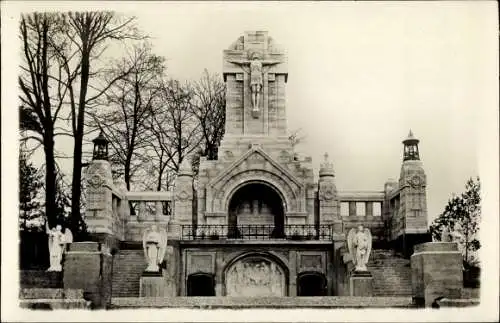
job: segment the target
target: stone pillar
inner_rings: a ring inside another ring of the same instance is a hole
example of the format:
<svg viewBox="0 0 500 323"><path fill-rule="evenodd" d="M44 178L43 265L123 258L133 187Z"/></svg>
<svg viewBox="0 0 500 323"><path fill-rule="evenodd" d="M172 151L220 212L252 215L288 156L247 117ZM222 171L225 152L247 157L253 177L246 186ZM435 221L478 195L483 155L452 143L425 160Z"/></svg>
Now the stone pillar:
<svg viewBox="0 0 500 323"><path fill-rule="evenodd" d="M419 305L431 306L434 301L438 298L443 297L450 299L456 299L461 297L463 285L463 261L462 254L458 251L458 247L456 243L440 242L434 242L420 244L415 246L415 251L411 258L413 301Z"/></svg>
<svg viewBox="0 0 500 323"><path fill-rule="evenodd" d="M192 225L193 207L193 175L189 156L186 156L180 166L178 175L177 176L175 184L174 199L174 216L169 226L169 236L173 239L180 239L182 232L182 225Z"/></svg>
<svg viewBox="0 0 500 323"><path fill-rule="evenodd" d="M111 303L112 267L112 256L109 252L109 248L102 244L95 242L76 242L71 244L70 250L66 252L65 256L63 278L63 284L65 289L83 289L84 293L84 297L92 302L94 308L105 308Z"/></svg>
<svg viewBox="0 0 500 323"><path fill-rule="evenodd" d="M289 280L288 296L297 296L297 251L293 250L289 252Z"/></svg>
<svg viewBox="0 0 500 323"><path fill-rule="evenodd" d="M215 254L215 273L214 277L215 281L215 296L226 296L224 291L225 287L225 283L223 277L223 272L224 266L223 268L224 260L223 255L220 251Z"/></svg>
<svg viewBox="0 0 500 323"><path fill-rule="evenodd" d="M373 277L370 272L355 271L351 274L350 281L350 296L354 296L373 297Z"/></svg>
<svg viewBox="0 0 500 323"><path fill-rule="evenodd" d="M87 201L85 218L89 233L113 235L113 223L114 219L113 208L113 195L111 187L113 187L113 183L110 163L105 160L93 160L90 164L85 173L85 179L87 183L86 190Z"/></svg>
<svg viewBox="0 0 500 323"><path fill-rule="evenodd" d="M320 166L318 187L319 207L319 218L320 224L334 225L334 223L340 221L339 212L339 203L337 197L337 189L336 189L333 165L328 159L328 154L325 154L325 160ZM338 229L335 225L333 229Z"/></svg>
<svg viewBox="0 0 500 323"><path fill-rule="evenodd" d="M365 202L365 215L368 216L373 216L373 202L369 201L370 202Z"/></svg>
<svg viewBox="0 0 500 323"><path fill-rule="evenodd" d="M164 271L160 269L160 272L144 272L140 279L140 291L139 293L140 297L165 297L165 280L162 273Z"/></svg>
<svg viewBox="0 0 500 323"><path fill-rule="evenodd" d="M124 230L124 224L128 219L121 216L118 207L118 198L125 198L125 190L115 186L112 177L111 166L107 160L96 159L91 161L85 172L87 204L85 214L85 220L90 236L90 240L105 244L109 247L114 250L118 248L118 241L123 238Z"/></svg>
<svg viewBox="0 0 500 323"><path fill-rule="evenodd" d="M178 253L178 249L171 245L167 245L165 255L165 261L166 267L163 271L164 278L165 282L165 290L164 292L166 297L178 296L178 286L177 281L179 274L177 268L180 263Z"/></svg>
<svg viewBox="0 0 500 323"><path fill-rule="evenodd" d="M356 216L356 202L352 201L349 201L349 216Z"/></svg>
<svg viewBox="0 0 500 323"><path fill-rule="evenodd" d="M141 222L145 221L146 219L146 206L145 201L139 201L138 204L138 213L137 220Z"/></svg>
<svg viewBox="0 0 500 323"><path fill-rule="evenodd" d="M163 215L163 208L162 201L156 201L155 205L156 211L155 216L155 220L156 222L160 221Z"/></svg>

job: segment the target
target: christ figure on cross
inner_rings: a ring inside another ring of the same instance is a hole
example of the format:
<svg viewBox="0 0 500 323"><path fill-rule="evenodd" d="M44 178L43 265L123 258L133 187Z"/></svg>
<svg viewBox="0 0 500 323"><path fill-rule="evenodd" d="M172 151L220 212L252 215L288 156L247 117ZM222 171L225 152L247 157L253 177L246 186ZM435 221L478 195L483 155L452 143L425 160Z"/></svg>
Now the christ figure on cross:
<svg viewBox="0 0 500 323"><path fill-rule="evenodd" d="M268 65L272 65L280 63L280 61L270 60L262 60L259 52L255 52L250 55L250 60L228 60L229 62L240 65L242 67L249 64L250 70L243 69L250 74L250 83L252 106L252 114L256 115L259 111L259 107L260 97L262 92L263 86L263 66Z"/></svg>

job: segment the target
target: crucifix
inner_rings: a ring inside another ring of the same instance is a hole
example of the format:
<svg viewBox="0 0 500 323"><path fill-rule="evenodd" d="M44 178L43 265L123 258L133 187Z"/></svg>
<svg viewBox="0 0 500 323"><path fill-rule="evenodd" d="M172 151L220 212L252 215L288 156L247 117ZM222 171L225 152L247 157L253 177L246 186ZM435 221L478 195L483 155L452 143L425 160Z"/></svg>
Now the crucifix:
<svg viewBox="0 0 500 323"><path fill-rule="evenodd" d="M269 66L281 63L280 61L274 60L262 60L259 52L255 52L250 55L250 60L228 60L228 62L239 65L248 73L250 74L250 84L252 104L252 114L254 118L258 118L260 98L262 92L263 86L263 72L265 72L263 68L265 66ZM243 67L249 65L249 70Z"/></svg>

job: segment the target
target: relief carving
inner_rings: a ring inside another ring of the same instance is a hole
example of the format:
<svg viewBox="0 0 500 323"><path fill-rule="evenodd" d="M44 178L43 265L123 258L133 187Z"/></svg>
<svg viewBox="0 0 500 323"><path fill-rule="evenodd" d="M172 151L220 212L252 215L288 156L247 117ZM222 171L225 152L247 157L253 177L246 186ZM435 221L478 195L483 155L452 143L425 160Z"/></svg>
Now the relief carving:
<svg viewBox="0 0 500 323"><path fill-rule="evenodd" d="M274 296L285 296L285 276L281 268L273 262L262 258L251 258L238 261L227 271L226 278L226 296L249 296L253 297Z"/></svg>
<svg viewBox="0 0 500 323"><path fill-rule="evenodd" d="M190 194L185 190L182 190L181 192L177 194L177 199L181 201L185 201L189 199L190 198Z"/></svg>
<svg viewBox="0 0 500 323"><path fill-rule="evenodd" d="M91 188L98 188L104 185L105 181L101 175L99 174L93 174L87 181L87 182Z"/></svg>

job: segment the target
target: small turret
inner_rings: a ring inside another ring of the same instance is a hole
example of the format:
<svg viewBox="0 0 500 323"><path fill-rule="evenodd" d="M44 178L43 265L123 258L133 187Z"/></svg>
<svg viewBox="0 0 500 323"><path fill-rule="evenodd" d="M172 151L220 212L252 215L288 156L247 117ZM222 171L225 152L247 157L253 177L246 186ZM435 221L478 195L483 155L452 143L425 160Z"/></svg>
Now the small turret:
<svg viewBox="0 0 500 323"><path fill-rule="evenodd" d="M415 138L411 130L410 130L407 138L403 141L404 147L403 161L410 160L420 160L418 147L419 139Z"/></svg>
<svg viewBox="0 0 500 323"><path fill-rule="evenodd" d="M98 136L93 141L94 145L93 156L93 160L108 160L108 142L104 135L102 129Z"/></svg>
<svg viewBox="0 0 500 323"><path fill-rule="evenodd" d="M324 161L321 163L319 172L319 176L322 177L334 177L335 175L333 167L333 163L329 161L329 157L328 153L325 153L324 156Z"/></svg>

